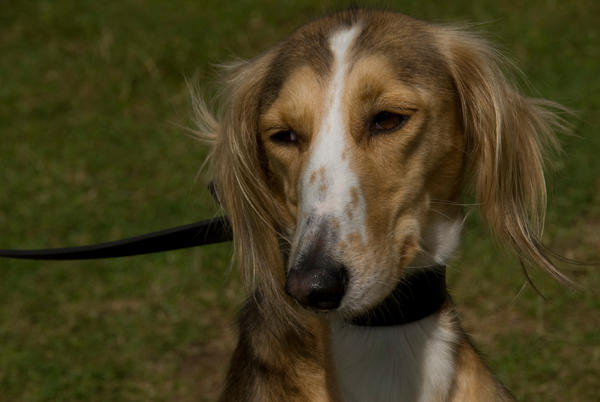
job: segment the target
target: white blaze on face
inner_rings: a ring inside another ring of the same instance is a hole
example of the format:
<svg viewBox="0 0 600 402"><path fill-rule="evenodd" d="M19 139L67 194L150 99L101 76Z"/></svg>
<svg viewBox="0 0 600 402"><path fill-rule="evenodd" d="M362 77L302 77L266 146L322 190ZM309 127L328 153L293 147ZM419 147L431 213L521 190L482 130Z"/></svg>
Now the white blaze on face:
<svg viewBox="0 0 600 402"><path fill-rule="evenodd" d="M353 172L350 165L352 140L348 131L348 108L343 103L349 66L352 46L361 29L357 26L336 31L328 40L334 59L329 84L325 98L323 119L310 150L311 154L301 182L301 206L300 227L311 230L305 226L309 217L320 217L335 218L339 225L338 238L343 241L348 234L358 234L366 243L365 218L365 203L357 176Z"/></svg>

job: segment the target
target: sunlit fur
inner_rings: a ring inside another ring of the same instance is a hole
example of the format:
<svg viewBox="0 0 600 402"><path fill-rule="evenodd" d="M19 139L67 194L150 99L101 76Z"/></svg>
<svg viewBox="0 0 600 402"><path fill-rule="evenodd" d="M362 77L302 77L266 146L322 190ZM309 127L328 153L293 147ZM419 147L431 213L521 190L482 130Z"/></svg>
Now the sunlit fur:
<svg viewBox="0 0 600 402"><path fill-rule="evenodd" d="M472 34L450 27L440 28L442 49L449 61L449 65L455 80L460 100L463 123L468 144L474 186L481 213L498 239L510 247L526 262L543 269L555 277L565 282L571 282L555 266L541 245L546 205L546 186L544 176L544 157L549 148L556 150L558 146L554 130L567 131L564 121L555 112L567 112L562 106L548 100L527 98L519 94L507 81L502 71L504 64L498 52L482 39Z"/></svg>
<svg viewBox="0 0 600 402"><path fill-rule="evenodd" d="M457 245L464 214L460 206L465 188L472 187L481 213L495 235L528 264L538 266L560 279L567 280L557 269L541 245L546 197L543 169L546 150L557 146L553 131L563 125L555 112L563 109L552 102L521 96L505 77L502 57L484 40L465 29L421 22L397 13L355 10L314 21L256 59L228 65L217 118L213 117L201 98L195 101L200 137L212 145L210 159L218 196L232 223L236 259L251 295L223 401L242 395L248 400L276 400L285 389L296 389L298 397L286 396L287 400L336 400L339 396L328 347L329 318L305 310L284 293L286 271L322 226L334 232L335 241L327 243L328 251L347 266L352 278L335 320L343 320L373 308L390 293L408 270L445 262ZM448 344L456 354L450 361L453 394L458 395L495 395L499 401L508 398L479 361L454 319L445 321L444 327L457 336ZM405 126L392 133L371 136L364 127L375 112L390 109L411 116ZM264 364L277 375L262 380L259 370L241 382L248 359ZM269 140L272 134L291 127L299 136L298 144L284 145ZM327 135L337 130L344 143L326 142ZM340 54L328 46L349 46ZM326 155L331 148L339 150L335 155Z"/></svg>

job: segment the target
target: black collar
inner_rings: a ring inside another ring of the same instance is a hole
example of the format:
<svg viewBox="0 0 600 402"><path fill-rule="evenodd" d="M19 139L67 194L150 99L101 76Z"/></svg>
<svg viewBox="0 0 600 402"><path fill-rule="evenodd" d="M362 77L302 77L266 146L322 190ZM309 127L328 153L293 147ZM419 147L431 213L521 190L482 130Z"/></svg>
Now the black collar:
<svg viewBox="0 0 600 402"><path fill-rule="evenodd" d="M400 281L392 293L380 304L368 312L353 319L350 323L357 326L393 326L406 324L417 321L439 311L447 299L447 295L444 266L436 266L429 268L419 268Z"/></svg>

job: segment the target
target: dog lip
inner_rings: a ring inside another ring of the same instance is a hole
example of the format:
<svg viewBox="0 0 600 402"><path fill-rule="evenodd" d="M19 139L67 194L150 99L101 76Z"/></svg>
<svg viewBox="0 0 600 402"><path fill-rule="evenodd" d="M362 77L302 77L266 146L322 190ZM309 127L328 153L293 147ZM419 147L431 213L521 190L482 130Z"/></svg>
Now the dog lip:
<svg viewBox="0 0 600 402"><path fill-rule="evenodd" d="M308 301L308 302L314 310L324 312L333 310L337 309L340 305L341 303L341 299L336 299L338 300L318 300L314 302Z"/></svg>

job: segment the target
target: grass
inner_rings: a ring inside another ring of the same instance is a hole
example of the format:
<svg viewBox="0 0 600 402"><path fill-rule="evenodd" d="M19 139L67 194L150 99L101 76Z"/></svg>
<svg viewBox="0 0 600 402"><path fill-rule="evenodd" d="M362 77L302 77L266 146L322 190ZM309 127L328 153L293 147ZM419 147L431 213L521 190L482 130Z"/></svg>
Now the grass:
<svg viewBox="0 0 600 402"><path fill-rule="evenodd" d="M53 1L15 1L0 11L0 248L52 247L81 244L120 238L212 216L217 212L205 189L209 176L196 174L206 152L179 127L188 125L191 108L184 78L197 78L210 93L218 88L209 84L215 77L214 63L256 54L314 16L341 6L339 2L293 1L136 1L106 2L57 0ZM229 266L230 244L155 255L91 262L50 262L0 261L0 401L63 401L214 400L220 373L226 364L234 334L231 322L243 294L235 272ZM411 15L435 21L486 22L481 28L517 61L532 85L528 92L558 101L578 112L573 123L577 136L563 138L565 154L552 179L546 241L556 252L582 259L600 259L600 138L595 131L600 124L600 51L599 4L592 0L565 2L534 0L521 5L511 1L406 2L396 7ZM466 326L494 370L520 400L561 401L596 401L600 391L597 373L600 368L600 276L596 268L572 267L567 270L586 290L569 290L540 275L533 276L547 298L541 300L524 282L516 261L496 247L474 217L461 250L450 271L450 286Z"/></svg>

